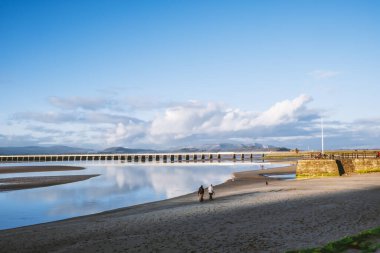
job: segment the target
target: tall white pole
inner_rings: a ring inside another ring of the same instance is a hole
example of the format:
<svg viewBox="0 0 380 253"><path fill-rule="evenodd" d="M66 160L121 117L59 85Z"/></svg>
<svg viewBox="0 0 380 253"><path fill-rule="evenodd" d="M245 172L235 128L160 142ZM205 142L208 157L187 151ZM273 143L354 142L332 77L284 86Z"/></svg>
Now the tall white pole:
<svg viewBox="0 0 380 253"><path fill-rule="evenodd" d="M323 123L323 119L321 116L321 146L322 154L324 154L324 136Z"/></svg>

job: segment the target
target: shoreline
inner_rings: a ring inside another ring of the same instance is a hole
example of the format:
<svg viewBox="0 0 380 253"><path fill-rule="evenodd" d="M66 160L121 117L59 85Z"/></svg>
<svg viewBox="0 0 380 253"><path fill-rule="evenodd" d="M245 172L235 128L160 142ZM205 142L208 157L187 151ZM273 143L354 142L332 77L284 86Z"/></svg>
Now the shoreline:
<svg viewBox="0 0 380 253"><path fill-rule="evenodd" d="M197 202L196 192L170 199L107 211L100 213L58 221L0 231L0 252L70 252L74 251L89 252L128 251L133 252L144 251L179 252L197 250L208 251L260 251L277 252L321 245L336 239L380 225L380 193L380 173L339 177L284 181L272 178L268 179L257 174L269 174L271 170L293 170L287 166L281 168L241 172L235 173L235 178L215 186L216 195L214 201ZM213 238L204 237L205 232ZM270 185L264 184L267 179Z"/></svg>

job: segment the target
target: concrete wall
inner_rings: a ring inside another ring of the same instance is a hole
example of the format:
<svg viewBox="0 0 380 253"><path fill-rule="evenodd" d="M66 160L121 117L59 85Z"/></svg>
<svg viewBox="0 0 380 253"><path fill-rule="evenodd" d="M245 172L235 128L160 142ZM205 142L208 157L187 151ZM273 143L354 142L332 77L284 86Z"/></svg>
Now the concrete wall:
<svg viewBox="0 0 380 253"><path fill-rule="evenodd" d="M354 172L359 173L376 172L380 172L380 159L353 159L353 163L355 168Z"/></svg>
<svg viewBox="0 0 380 253"><path fill-rule="evenodd" d="M322 159L318 160L312 159L314 160L299 160L297 164L296 175L298 177L302 177L323 176L339 176L339 172L338 165L336 161L337 160L327 159Z"/></svg>
<svg viewBox="0 0 380 253"><path fill-rule="evenodd" d="M344 174L357 173L380 172L380 159L373 158L359 159L343 159L339 160L327 159L317 159L303 160L299 160L297 164L296 175L298 177L304 177L327 176L338 176Z"/></svg>

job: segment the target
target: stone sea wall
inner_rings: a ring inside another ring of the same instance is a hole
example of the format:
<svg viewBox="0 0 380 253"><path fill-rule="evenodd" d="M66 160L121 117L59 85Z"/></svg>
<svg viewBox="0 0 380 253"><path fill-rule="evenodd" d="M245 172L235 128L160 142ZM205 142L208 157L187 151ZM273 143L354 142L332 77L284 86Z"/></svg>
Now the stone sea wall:
<svg viewBox="0 0 380 253"><path fill-rule="evenodd" d="M359 173L376 172L380 172L380 159L353 159L355 170L354 172Z"/></svg>
<svg viewBox="0 0 380 253"><path fill-rule="evenodd" d="M372 158L367 158L363 159L342 159L338 160L330 159L320 159L298 160L296 173L297 177L305 177L328 176L337 176L345 174L355 173L359 173L380 172L380 159Z"/></svg>
<svg viewBox="0 0 380 253"><path fill-rule="evenodd" d="M339 176L339 172L338 167L336 160L328 159L313 159L311 160L299 160L297 164L296 175L298 177L303 176L301 177L323 176Z"/></svg>

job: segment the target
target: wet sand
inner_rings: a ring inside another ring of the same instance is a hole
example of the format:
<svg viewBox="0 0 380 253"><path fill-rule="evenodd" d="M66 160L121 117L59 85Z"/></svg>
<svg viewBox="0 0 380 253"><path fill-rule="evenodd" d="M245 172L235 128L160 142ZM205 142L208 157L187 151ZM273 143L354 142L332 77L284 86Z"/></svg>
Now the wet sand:
<svg viewBox="0 0 380 253"><path fill-rule="evenodd" d="M48 165L44 166L4 166L0 167L0 174L17 173L35 172L39 172L58 171L62 171L77 170L81 170L85 169L84 167L72 166Z"/></svg>
<svg viewBox="0 0 380 253"><path fill-rule="evenodd" d="M282 252L289 250L322 245L347 235L351 235L380 225L380 173L314 179L286 181L270 179L267 187L261 171L235 173L235 178L215 187L216 193L215 200L198 203L196 193L167 200L144 204L61 221L0 231L0 252L210 252ZM287 167L273 170L282 173L290 173L295 167ZM266 169L264 174L269 174L272 169Z"/></svg>
<svg viewBox="0 0 380 253"><path fill-rule="evenodd" d="M80 175L58 176L50 176L28 177L22 177L6 178L0 179L0 192L3 191L19 190L26 189L51 186L55 185L64 184L81 181L100 175L98 174L94 174L92 175Z"/></svg>
<svg viewBox="0 0 380 253"><path fill-rule="evenodd" d="M93 175L83 175L61 176L49 176L23 177L1 178L0 181L0 191L6 191L27 189L40 187L44 187L75 182L89 179L99 175L95 174ZM84 167L72 166L48 165L40 165L38 166L8 166L0 167L0 174L26 173L31 172L44 172L63 171L82 170L86 169Z"/></svg>

